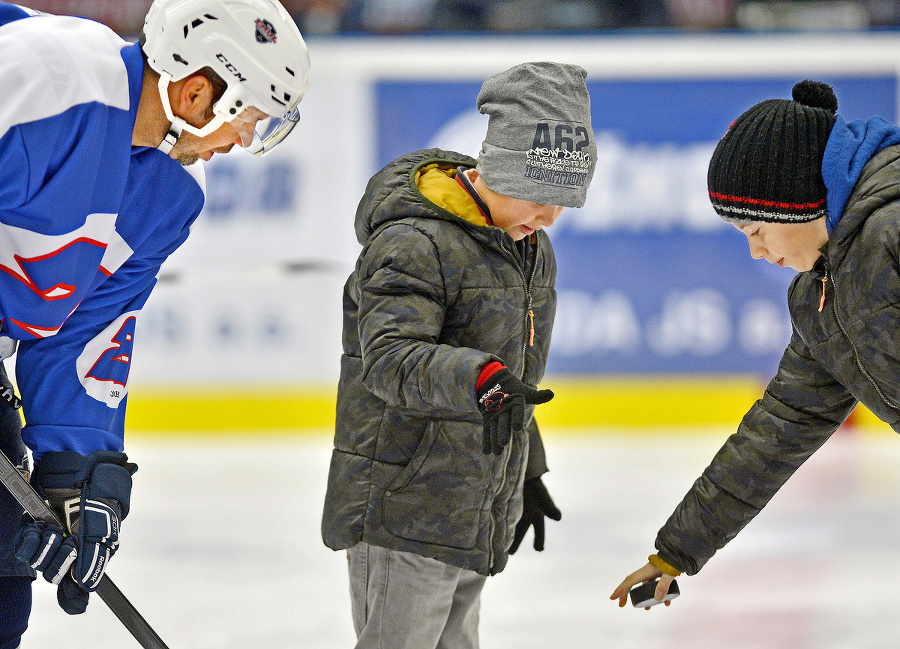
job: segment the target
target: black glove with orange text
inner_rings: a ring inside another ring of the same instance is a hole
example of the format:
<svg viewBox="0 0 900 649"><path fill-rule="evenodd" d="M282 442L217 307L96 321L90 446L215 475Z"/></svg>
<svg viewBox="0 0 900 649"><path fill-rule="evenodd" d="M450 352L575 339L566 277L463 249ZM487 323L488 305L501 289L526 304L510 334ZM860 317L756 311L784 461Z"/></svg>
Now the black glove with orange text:
<svg viewBox="0 0 900 649"><path fill-rule="evenodd" d="M494 361L484 366L478 378L476 386L476 395L479 410L483 418L483 442L482 449L485 454L493 453L499 456L510 440L513 432L525 430L525 404L535 405L549 402L555 394L549 389L538 390L527 385L517 378L501 363Z"/></svg>

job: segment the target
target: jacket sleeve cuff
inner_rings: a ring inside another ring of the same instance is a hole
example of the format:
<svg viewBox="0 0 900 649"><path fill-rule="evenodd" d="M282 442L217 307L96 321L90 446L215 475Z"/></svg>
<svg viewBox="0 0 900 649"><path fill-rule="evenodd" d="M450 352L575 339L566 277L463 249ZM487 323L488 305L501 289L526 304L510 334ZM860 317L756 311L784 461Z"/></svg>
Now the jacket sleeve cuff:
<svg viewBox="0 0 900 649"><path fill-rule="evenodd" d="M653 554L648 557L648 562L663 573L677 578L683 572L661 559L657 554Z"/></svg>
<svg viewBox="0 0 900 649"><path fill-rule="evenodd" d="M526 480L539 477L548 472L545 452L542 441L536 421L532 418L527 430L529 435L529 451L525 476Z"/></svg>
<svg viewBox="0 0 900 649"><path fill-rule="evenodd" d="M506 369L506 367L499 362L495 361L491 361L483 367L478 377L476 384L476 390L480 390L483 385L493 374L502 369Z"/></svg>

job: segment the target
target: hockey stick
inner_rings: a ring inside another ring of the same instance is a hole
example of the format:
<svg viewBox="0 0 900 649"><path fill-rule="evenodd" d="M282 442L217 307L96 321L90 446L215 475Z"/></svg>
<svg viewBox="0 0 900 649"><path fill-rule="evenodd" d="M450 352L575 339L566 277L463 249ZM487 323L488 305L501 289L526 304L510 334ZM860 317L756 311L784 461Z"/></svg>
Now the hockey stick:
<svg viewBox="0 0 900 649"><path fill-rule="evenodd" d="M127 629L145 649L169 649L163 641L112 581L105 573L95 591ZM64 528L57 516L1 450L0 453L0 480L30 516L37 520Z"/></svg>

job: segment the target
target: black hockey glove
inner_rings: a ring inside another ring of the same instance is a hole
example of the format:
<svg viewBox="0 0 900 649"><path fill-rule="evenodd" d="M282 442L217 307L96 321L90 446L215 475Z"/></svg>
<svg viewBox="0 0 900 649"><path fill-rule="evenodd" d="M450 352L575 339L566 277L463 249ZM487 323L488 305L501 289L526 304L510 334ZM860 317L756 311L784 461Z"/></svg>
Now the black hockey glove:
<svg viewBox="0 0 900 649"><path fill-rule="evenodd" d="M74 452L53 452L45 454L38 462L31 481L40 494L44 497L66 527L65 533L60 528L41 522L32 522L21 529L17 537L15 553L17 557L43 573L45 580L58 585L57 599L63 610L71 615L83 613L87 606L89 592L96 589L110 560L117 549L120 522L128 515L132 483L131 476L137 469L136 465L128 462L125 453L98 451L86 457Z"/></svg>
<svg viewBox="0 0 900 649"><path fill-rule="evenodd" d="M515 553L530 526L534 525L534 550L543 552L545 536L545 517L557 521L561 520L561 512L555 505L540 477L525 480L524 484L522 517L517 524L514 535L514 539L509 551L510 555Z"/></svg>
<svg viewBox="0 0 900 649"><path fill-rule="evenodd" d="M505 366L496 361L488 364L481 371L476 386L476 395L479 409L483 418L483 450L485 454L493 453L499 455L510 440L513 432L525 430L525 405L546 403L554 397L553 391L547 389L538 390L525 384L513 375Z"/></svg>

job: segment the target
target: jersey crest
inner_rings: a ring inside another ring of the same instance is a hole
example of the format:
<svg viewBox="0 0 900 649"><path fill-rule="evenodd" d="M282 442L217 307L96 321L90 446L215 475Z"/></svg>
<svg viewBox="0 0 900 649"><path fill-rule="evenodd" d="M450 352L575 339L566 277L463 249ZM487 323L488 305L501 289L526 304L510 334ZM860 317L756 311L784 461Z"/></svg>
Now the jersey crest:
<svg viewBox="0 0 900 649"><path fill-rule="evenodd" d="M137 310L121 315L88 343L77 360L76 367L80 382L89 396L113 409L117 407L127 394L128 377L130 372Z"/></svg>

